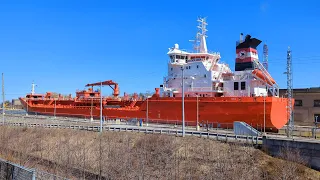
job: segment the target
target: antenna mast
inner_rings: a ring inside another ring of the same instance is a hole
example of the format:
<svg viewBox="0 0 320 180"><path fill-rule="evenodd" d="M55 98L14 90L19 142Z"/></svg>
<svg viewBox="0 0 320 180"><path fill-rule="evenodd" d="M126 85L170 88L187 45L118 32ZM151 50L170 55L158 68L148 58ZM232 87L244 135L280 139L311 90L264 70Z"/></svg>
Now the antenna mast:
<svg viewBox="0 0 320 180"><path fill-rule="evenodd" d="M292 99L293 98L292 85L293 80L292 75L292 60L290 47L288 47L287 54L287 73L286 71L287 77L287 95L288 93L287 102L287 113L289 117L289 120L287 126L287 136L290 137L291 137L293 128L294 128L294 118L293 114Z"/></svg>
<svg viewBox="0 0 320 180"><path fill-rule="evenodd" d="M32 82L32 86L31 93L33 96L35 93L35 88L36 84L35 86L34 82Z"/></svg>
<svg viewBox="0 0 320 180"><path fill-rule="evenodd" d="M264 68L268 71L268 46L265 44L264 43L263 50L263 56L264 54L263 59L263 64Z"/></svg>
<svg viewBox="0 0 320 180"><path fill-rule="evenodd" d="M195 40L191 40L189 41L194 42L194 47L193 47L196 52L201 53L207 53L206 37L209 37L206 34L207 31L206 26L209 24L206 22L206 18L198 18L197 22L199 23L197 27L198 29Z"/></svg>

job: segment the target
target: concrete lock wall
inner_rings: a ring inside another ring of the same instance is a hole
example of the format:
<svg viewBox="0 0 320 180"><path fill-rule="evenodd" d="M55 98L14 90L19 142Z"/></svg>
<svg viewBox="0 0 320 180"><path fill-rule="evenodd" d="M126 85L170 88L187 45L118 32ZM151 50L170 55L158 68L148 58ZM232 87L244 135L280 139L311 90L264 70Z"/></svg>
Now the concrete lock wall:
<svg viewBox="0 0 320 180"><path fill-rule="evenodd" d="M309 166L314 169L319 170L320 170L320 142L312 139L308 140L285 139L270 138L265 136L264 136L263 139L263 147L267 152L273 156L281 156L281 153L285 151L289 151L294 152L291 150L296 150L296 152L300 154L300 156L307 164Z"/></svg>

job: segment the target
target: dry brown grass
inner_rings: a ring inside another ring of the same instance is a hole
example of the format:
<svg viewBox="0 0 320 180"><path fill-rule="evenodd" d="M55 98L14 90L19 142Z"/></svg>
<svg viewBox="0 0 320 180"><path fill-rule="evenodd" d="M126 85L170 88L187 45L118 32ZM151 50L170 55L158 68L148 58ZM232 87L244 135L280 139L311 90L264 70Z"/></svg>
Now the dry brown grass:
<svg viewBox="0 0 320 180"><path fill-rule="evenodd" d="M94 132L60 129L24 128L4 127L0 127L0 153L2 157L28 167L37 167L55 174L75 179L87 179L86 172L90 172L104 177L108 179L235 179L239 180L246 179L320 179L319 173L299 164L270 157L264 153L251 147L235 144L228 144L206 139L193 137L182 138L164 135L148 135L135 133L107 132L101 134ZM39 159L48 160L54 163L44 165L42 160ZM36 157L40 157L37 161L29 157ZM71 171L72 167L79 171Z"/></svg>

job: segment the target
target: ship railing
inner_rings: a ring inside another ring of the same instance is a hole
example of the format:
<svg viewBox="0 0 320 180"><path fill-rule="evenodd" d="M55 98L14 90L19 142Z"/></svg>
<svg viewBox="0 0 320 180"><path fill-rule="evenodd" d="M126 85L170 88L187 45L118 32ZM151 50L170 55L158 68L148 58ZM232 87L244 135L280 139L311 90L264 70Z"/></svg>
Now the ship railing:
<svg viewBox="0 0 320 180"><path fill-rule="evenodd" d="M223 91L223 87L213 87L215 88L209 87L190 87L192 88L187 88L186 91L197 92L208 92L221 91L221 92Z"/></svg>
<svg viewBox="0 0 320 180"><path fill-rule="evenodd" d="M271 84L272 84L271 79L270 80L271 75L269 73L265 68L260 62L261 61L258 60L254 61L256 66L257 66L259 70L260 69L265 77L267 77L267 81ZM279 87L277 83L275 81L275 84L271 85L267 85L269 84L266 81L266 86L268 86L268 91L274 96L279 96Z"/></svg>
<svg viewBox="0 0 320 180"><path fill-rule="evenodd" d="M203 92L209 92L213 90L212 87L190 87L192 88L187 88L186 91L191 91L194 92L192 91Z"/></svg>

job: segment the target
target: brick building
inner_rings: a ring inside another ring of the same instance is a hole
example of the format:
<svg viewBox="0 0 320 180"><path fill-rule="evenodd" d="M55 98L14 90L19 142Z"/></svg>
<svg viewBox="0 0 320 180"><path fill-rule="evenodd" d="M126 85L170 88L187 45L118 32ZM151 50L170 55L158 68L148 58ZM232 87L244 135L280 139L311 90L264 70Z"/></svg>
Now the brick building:
<svg viewBox="0 0 320 180"><path fill-rule="evenodd" d="M309 88L293 89L293 98L295 99L294 112L294 119L295 125L310 125L310 126L314 125L316 118L320 123L320 87L317 87L313 88ZM280 96L286 97L286 89L280 89Z"/></svg>
<svg viewBox="0 0 320 180"><path fill-rule="evenodd" d="M23 109L22 105L19 99L12 99L12 103L11 104L13 109Z"/></svg>

